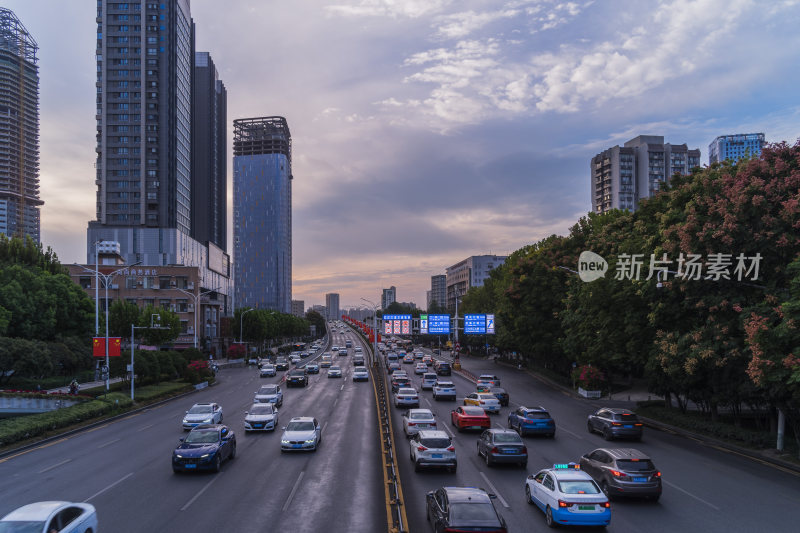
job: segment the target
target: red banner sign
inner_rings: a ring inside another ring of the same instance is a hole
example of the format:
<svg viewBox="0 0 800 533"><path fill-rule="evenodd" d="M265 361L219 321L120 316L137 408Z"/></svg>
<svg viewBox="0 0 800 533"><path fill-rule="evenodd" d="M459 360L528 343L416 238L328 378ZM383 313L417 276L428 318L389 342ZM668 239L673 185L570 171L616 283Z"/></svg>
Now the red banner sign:
<svg viewBox="0 0 800 533"><path fill-rule="evenodd" d="M117 357L121 356L121 338L117 337L112 338L108 337L108 352L109 357ZM95 337L93 340L93 357L105 357L105 337Z"/></svg>

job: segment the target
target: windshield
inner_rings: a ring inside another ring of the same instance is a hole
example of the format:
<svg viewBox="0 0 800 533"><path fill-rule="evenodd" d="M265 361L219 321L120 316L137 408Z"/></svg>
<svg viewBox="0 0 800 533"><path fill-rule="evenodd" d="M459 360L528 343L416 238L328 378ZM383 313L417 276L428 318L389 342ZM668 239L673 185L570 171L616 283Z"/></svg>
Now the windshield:
<svg viewBox="0 0 800 533"><path fill-rule="evenodd" d="M559 481L559 487L562 493L567 494L596 494L600 493L598 486L591 480L575 480L573 481Z"/></svg>
<svg viewBox="0 0 800 533"><path fill-rule="evenodd" d="M450 507L450 516L452 521L497 521L497 515L491 503L453 503Z"/></svg>
<svg viewBox="0 0 800 533"><path fill-rule="evenodd" d="M409 418L412 419L431 419L432 417L433 416L429 413L425 412L417 412L413 413L410 413Z"/></svg>
<svg viewBox="0 0 800 533"><path fill-rule="evenodd" d="M653 463L649 460L640 460L636 461L630 460L617 460L617 466L620 470L637 472L635 471L646 471L655 470Z"/></svg>
<svg viewBox="0 0 800 533"><path fill-rule="evenodd" d="M191 414L201 414L212 413L213 411L212 407L207 405L195 405L190 409L188 413Z"/></svg>
<svg viewBox="0 0 800 533"><path fill-rule="evenodd" d="M545 412L528 412L526 415L527 418L532 419L549 419L550 417L549 413Z"/></svg>
<svg viewBox="0 0 800 533"><path fill-rule="evenodd" d="M521 444L522 440L518 434L510 432L506 433L496 433L494 436L494 442L499 443L508 443Z"/></svg>
<svg viewBox="0 0 800 533"><path fill-rule="evenodd" d="M475 407L464 407L463 410L464 414L472 416L482 416L485 414L484 413L483 409Z"/></svg>
<svg viewBox="0 0 800 533"><path fill-rule="evenodd" d="M202 431L192 430L184 440L185 443L215 443L219 440L217 431Z"/></svg>
<svg viewBox="0 0 800 533"><path fill-rule="evenodd" d="M420 440L420 444L428 448L439 449L443 449L449 447L451 442L448 438L428 438Z"/></svg>
<svg viewBox="0 0 800 533"><path fill-rule="evenodd" d="M259 391L259 394L266 395L272 394L276 394L277 392L277 387L273 385L269 386L262 386Z"/></svg>
<svg viewBox="0 0 800 533"><path fill-rule="evenodd" d="M287 425L286 430L289 431L311 431L315 429L314 423L309 421L304 421L302 422L291 422Z"/></svg>
<svg viewBox="0 0 800 533"><path fill-rule="evenodd" d="M41 533L45 524L44 522L26 521L10 521L8 522L0 522L0 533Z"/></svg>
<svg viewBox="0 0 800 533"><path fill-rule="evenodd" d="M273 414L273 409L271 405L263 404L265 405L256 405L251 408L249 414L254 415L266 415Z"/></svg>
<svg viewBox="0 0 800 533"><path fill-rule="evenodd" d="M417 393L414 389L406 388L403 388L399 389L398 394L409 395L413 395Z"/></svg>
<svg viewBox="0 0 800 533"><path fill-rule="evenodd" d="M449 388L454 386L452 382L438 382L437 385L438 387L445 388Z"/></svg>

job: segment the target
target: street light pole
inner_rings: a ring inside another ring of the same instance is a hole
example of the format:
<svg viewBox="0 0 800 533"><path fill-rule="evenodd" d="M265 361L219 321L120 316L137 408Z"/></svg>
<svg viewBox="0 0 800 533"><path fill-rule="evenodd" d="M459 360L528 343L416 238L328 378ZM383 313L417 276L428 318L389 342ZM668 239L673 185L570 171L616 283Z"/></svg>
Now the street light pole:
<svg viewBox="0 0 800 533"><path fill-rule="evenodd" d="M196 295L185 290L180 288L175 289L193 298L194 304L194 313L193 311L194 319L194 348L197 349L197 316L200 310L198 299L204 295L214 292L220 289L220 287L215 287L217 288L207 290L200 293Z"/></svg>
<svg viewBox="0 0 800 533"><path fill-rule="evenodd" d="M370 363L374 366L377 359L377 334L378 330L377 321L377 312L378 306L374 303L364 298L360 299L366 302L373 306L373 359Z"/></svg>
<svg viewBox="0 0 800 533"><path fill-rule="evenodd" d="M240 344L243 344L243 318L246 313L251 311L255 309L256 308L249 308L240 314Z"/></svg>

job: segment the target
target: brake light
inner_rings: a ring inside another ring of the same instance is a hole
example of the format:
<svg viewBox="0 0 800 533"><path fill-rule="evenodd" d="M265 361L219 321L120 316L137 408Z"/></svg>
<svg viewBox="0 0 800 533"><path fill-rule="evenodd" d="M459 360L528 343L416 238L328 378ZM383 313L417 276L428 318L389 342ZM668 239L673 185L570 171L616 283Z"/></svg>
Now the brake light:
<svg viewBox="0 0 800 533"><path fill-rule="evenodd" d="M661 472L659 471L655 471L657 472L653 475L656 477L661 477Z"/></svg>
<svg viewBox="0 0 800 533"><path fill-rule="evenodd" d="M486 402L484 400L480 400L480 404L483 405L485 405Z"/></svg>
<svg viewBox="0 0 800 533"><path fill-rule="evenodd" d="M599 504L600 505L604 508L610 508L610 502L607 501Z"/></svg>
<svg viewBox="0 0 800 533"><path fill-rule="evenodd" d="M498 454L499 452L498 448L497 447L493 447L490 453L494 454Z"/></svg>
<svg viewBox="0 0 800 533"><path fill-rule="evenodd" d="M428 448L422 445L418 446L418 451L426 451Z"/></svg>
<svg viewBox="0 0 800 533"><path fill-rule="evenodd" d="M527 454L528 452L527 447L523 446L522 449L521 453L523 454Z"/></svg>
<svg viewBox="0 0 800 533"><path fill-rule="evenodd" d="M453 447L452 445L447 448L447 451L454 452L455 452L455 450L454 445Z"/></svg>
<svg viewBox="0 0 800 533"><path fill-rule="evenodd" d="M644 425L641 423L635 423L634 425L637 427L641 427Z"/></svg>
<svg viewBox="0 0 800 533"><path fill-rule="evenodd" d="M616 477L620 477L624 475L620 472L615 470L610 470L611 474L615 476Z"/></svg>
<svg viewBox="0 0 800 533"><path fill-rule="evenodd" d="M409 426L414 426L417 424L413 422L409 422L408 425Z"/></svg>
<svg viewBox="0 0 800 533"><path fill-rule="evenodd" d="M562 500L558 500L559 507L562 508L571 507L572 505L572 503Z"/></svg>
<svg viewBox="0 0 800 533"><path fill-rule="evenodd" d="M612 422L612 426L620 426L623 425L619 422Z"/></svg>

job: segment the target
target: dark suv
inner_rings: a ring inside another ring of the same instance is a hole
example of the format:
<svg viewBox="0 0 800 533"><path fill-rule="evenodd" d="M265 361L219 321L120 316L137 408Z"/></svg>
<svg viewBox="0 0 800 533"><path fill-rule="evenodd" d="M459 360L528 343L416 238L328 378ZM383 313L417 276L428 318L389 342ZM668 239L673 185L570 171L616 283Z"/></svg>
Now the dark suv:
<svg viewBox="0 0 800 533"><path fill-rule="evenodd" d="M616 449L600 448L582 456L580 463L581 469L589 474L598 484L607 497L611 499L616 496L637 496L646 497L657 501L662 492L661 472L656 469L649 456L638 450L631 448Z"/></svg>
<svg viewBox="0 0 800 533"><path fill-rule="evenodd" d="M437 375L444 375L451 376L451 366L449 362L438 361L435 365L435 370Z"/></svg>
<svg viewBox="0 0 800 533"><path fill-rule="evenodd" d="M468 487L443 487L435 491L428 492L426 496L426 504L427 518L433 525L434 531L438 532L447 531L479 531L489 533L507 533L506 522L497 512L491 500L497 496L487 493L484 489Z"/></svg>
<svg viewBox="0 0 800 533"><path fill-rule="evenodd" d="M306 372L304 368L297 368L290 371L287 377L286 382L286 386L289 387L297 386L304 387L308 384L308 377Z"/></svg>
<svg viewBox="0 0 800 533"><path fill-rule="evenodd" d="M587 427L590 433L597 432L601 433L606 440L611 440L615 438L631 438L635 440L641 440L643 431L643 425L639 420L635 413L629 410L620 408L602 408L588 416Z"/></svg>

